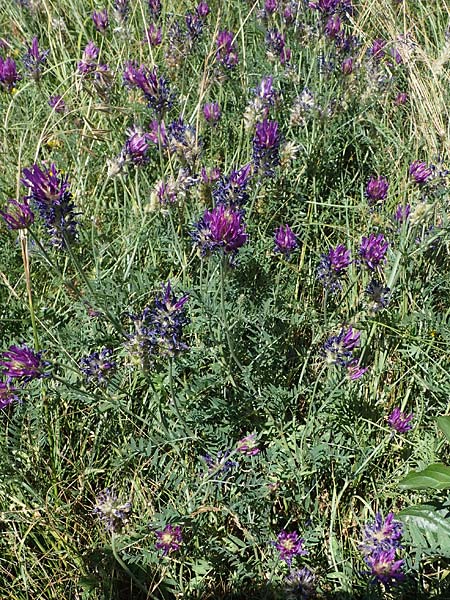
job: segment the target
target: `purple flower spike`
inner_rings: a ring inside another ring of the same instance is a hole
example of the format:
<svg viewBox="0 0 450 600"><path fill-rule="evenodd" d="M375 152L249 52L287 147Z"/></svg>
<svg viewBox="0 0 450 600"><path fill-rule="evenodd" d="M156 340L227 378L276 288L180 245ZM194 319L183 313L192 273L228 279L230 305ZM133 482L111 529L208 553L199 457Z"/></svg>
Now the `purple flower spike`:
<svg viewBox="0 0 450 600"><path fill-rule="evenodd" d="M130 87L137 87L142 91L150 107L157 111L160 116L173 105L174 97L173 93L170 91L167 80L162 76L158 77L157 71L156 67L150 70L142 64L138 69L132 62L127 62L123 74L124 83Z"/></svg>
<svg viewBox="0 0 450 600"><path fill-rule="evenodd" d="M48 364L42 361L42 352L35 352L26 346L21 347L11 346L8 351L2 353L0 361L0 367L4 376L6 376L8 382L11 380L16 379L24 383L28 382L34 379L38 379L45 376L44 367Z"/></svg>
<svg viewBox="0 0 450 600"><path fill-rule="evenodd" d="M385 50L386 42L383 40L378 38L376 39L375 39L371 48L369 52L372 56L376 62L380 62L385 56Z"/></svg>
<svg viewBox="0 0 450 600"><path fill-rule="evenodd" d="M9 405L13 402L19 400L15 394L15 388L4 382L0 382L0 410L4 409L5 407Z"/></svg>
<svg viewBox="0 0 450 600"><path fill-rule="evenodd" d="M246 455L252 456L257 455L260 451L258 447L256 438L256 434L252 434L248 435L238 441L236 447L237 451L242 453Z"/></svg>
<svg viewBox="0 0 450 600"><path fill-rule="evenodd" d="M275 247L275 252L278 252L284 255L288 258L293 250L295 250L298 246L297 237L292 231L288 224L280 226L274 233Z"/></svg>
<svg viewBox="0 0 450 600"><path fill-rule="evenodd" d="M396 560L396 552L395 547L387 551L379 551L366 558L366 562L370 569L374 580L383 583L386 587L390 587L399 583L404 580L405 576L402 570L404 563L404 559Z"/></svg>
<svg viewBox="0 0 450 600"><path fill-rule="evenodd" d="M316 577L306 566L298 570L292 571L284 580L284 588L286 600L309 600L316 597Z"/></svg>
<svg viewBox="0 0 450 600"><path fill-rule="evenodd" d="M384 551L400 547L403 530L402 522L395 520L393 511L388 514L385 520L379 511L375 517L375 521L371 524L366 524L364 532L364 539L359 547L362 553L366 556L375 552Z"/></svg>
<svg viewBox="0 0 450 600"><path fill-rule="evenodd" d="M84 75L93 71L96 67L96 63L98 59L100 50L93 41L89 41L85 48L83 52L82 60L78 64L78 72Z"/></svg>
<svg viewBox="0 0 450 600"><path fill-rule="evenodd" d="M112 353L111 349L106 348L99 352L95 352L87 357L81 359L80 365L80 369L90 382L95 382L99 384L103 384L106 383L108 377L117 365L111 360Z"/></svg>
<svg viewBox="0 0 450 600"><path fill-rule="evenodd" d="M388 418L388 422L389 426L397 432L401 434L405 433L412 429L411 421L413 418L413 413L407 414L402 412L399 407L395 407L391 413Z"/></svg>
<svg viewBox="0 0 450 600"><path fill-rule="evenodd" d="M423 184L427 182L431 178L432 174L432 169L424 162L418 161L414 161L409 168L409 174L415 183L419 184Z"/></svg>
<svg viewBox="0 0 450 600"><path fill-rule="evenodd" d="M203 19L207 17L210 12L210 8L206 1L201 1L198 5L196 9L196 11L199 17Z"/></svg>
<svg viewBox="0 0 450 600"><path fill-rule="evenodd" d="M278 534L275 544L276 549L280 552L280 559L286 562L290 566L294 557L294 556L307 554L307 551L303 547L304 539L300 538L298 533L295 531L288 533L283 531Z"/></svg>
<svg viewBox="0 0 450 600"><path fill-rule="evenodd" d="M325 288L334 293L342 289L341 279L345 274L345 272L351 262L350 250L347 249L343 244L339 244L336 248L330 248L328 254L322 254L320 262L317 271L317 276Z"/></svg>
<svg viewBox="0 0 450 600"><path fill-rule="evenodd" d="M156 19L160 16L161 10L161 0L148 0L148 4L150 13L151 16Z"/></svg>
<svg viewBox="0 0 450 600"><path fill-rule="evenodd" d="M330 16L325 26L325 33L329 38L334 39L338 37L341 32L342 28L342 22L338 14L334 14L336 15Z"/></svg>
<svg viewBox="0 0 450 600"><path fill-rule="evenodd" d="M92 19L95 27L97 31L104 34L109 26L109 21L107 9L105 9L98 11L94 11L92 14Z"/></svg>
<svg viewBox="0 0 450 600"><path fill-rule="evenodd" d="M54 111L58 113L62 113L66 112L67 108L62 96L58 95L54 95L49 98L49 99L48 103L51 108L53 108Z"/></svg>
<svg viewBox="0 0 450 600"><path fill-rule="evenodd" d="M403 92L399 92L396 97L394 103L396 104L394 105L400 106L405 105L408 101L409 98L407 93Z"/></svg>
<svg viewBox="0 0 450 600"><path fill-rule="evenodd" d="M367 367L361 367L357 359L353 359L347 366L347 373L350 380L353 381L357 380L364 376L368 369Z"/></svg>
<svg viewBox="0 0 450 600"><path fill-rule="evenodd" d="M382 234L376 235L371 233L369 237L363 237L362 240L359 251L361 263L365 265L370 270L375 270L381 263L386 261L386 254L389 247L389 244Z"/></svg>
<svg viewBox="0 0 450 600"><path fill-rule="evenodd" d="M394 220L400 223L407 221L411 212L411 206L408 204L404 206L400 204L397 207L396 211L393 216Z"/></svg>
<svg viewBox="0 0 450 600"><path fill-rule="evenodd" d="M221 117L221 110L219 104L215 102L205 104L203 108L203 112L205 119L209 124L213 125L217 124Z"/></svg>
<svg viewBox="0 0 450 600"><path fill-rule="evenodd" d="M253 159L256 169L261 171L265 176L272 176L275 171L275 167L279 165L280 161L279 147L280 145L280 137L277 121L271 121L265 120L261 123L257 123L256 128L255 135L253 139Z"/></svg>
<svg viewBox="0 0 450 600"><path fill-rule="evenodd" d="M13 199L8 200L9 205L4 212L0 210L0 215L4 220L8 229L12 230L27 229L34 221L34 214L31 210L26 199L22 202L19 202Z"/></svg>
<svg viewBox="0 0 450 600"><path fill-rule="evenodd" d="M162 29L153 24L150 24L146 31L146 36L144 42L148 42L150 46L155 47L161 45L162 41Z"/></svg>
<svg viewBox="0 0 450 600"><path fill-rule="evenodd" d="M213 191L213 196L216 204L229 204L233 206L243 206L247 201L249 197L248 188L252 175L252 163L250 163L237 170L233 170L228 176L223 176L218 183Z"/></svg>
<svg viewBox="0 0 450 600"><path fill-rule="evenodd" d="M131 502L122 503L118 498L115 492L108 488L98 494L93 511L103 522L107 530L113 533L119 531L129 522L129 518L132 510Z"/></svg>
<svg viewBox="0 0 450 600"><path fill-rule="evenodd" d="M237 65L239 60L236 46L233 42L234 36L233 32L229 31L220 31L216 40L217 51L216 52L216 59L221 65L227 69L232 69Z"/></svg>
<svg viewBox="0 0 450 600"><path fill-rule="evenodd" d="M234 254L247 242L248 236L245 230L245 225L242 220L242 213L230 207L219 205L210 211L206 210L200 220L195 226L193 238L203 257L217 251L221 251L226 254Z"/></svg>
<svg viewBox="0 0 450 600"><path fill-rule="evenodd" d="M386 178L382 176L379 177L371 177L366 187L366 196L369 200L369 204L372 204L382 200L386 200L389 184Z"/></svg>
<svg viewBox="0 0 450 600"><path fill-rule="evenodd" d="M39 50L38 42L38 38L34 37L32 41L31 45L24 56L23 61L26 69L32 78L36 81L38 81L40 77L42 65L46 62L49 50L41 52Z"/></svg>
<svg viewBox="0 0 450 600"><path fill-rule="evenodd" d="M77 232L77 225L75 208L72 198L67 177L62 177L53 163L48 170L42 170L35 164L29 169L24 169L22 183L29 188L31 193L27 198L32 199L46 225L48 231L51 236L53 245L60 249L65 248L67 240L71 241L75 240Z"/></svg>
<svg viewBox="0 0 450 600"><path fill-rule="evenodd" d="M360 332L355 330L351 326L347 329L342 328L338 335L330 337L325 343L323 347L323 352L326 358L326 363L347 367L352 364L352 352L360 345Z"/></svg>
<svg viewBox="0 0 450 600"><path fill-rule="evenodd" d="M341 65L341 70L344 76L345 75L349 75L353 72L354 66L354 59L351 57L349 57L344 59Z"/></svg>
<svg viewBox="0 0 450 600"><path fill-rule="evenodd" d="M4 60L0 56L0 84L4 90L11 92L15 86L15 84L22 78L17 72L17 67L15 61L9 57Z"/></svg>
<svg viewBox="0 0 450 600"><path fill-rule="evenodd" d="M162 550L163 556L166 556L172 552L176 551L179 549L182 542L182 534L180 526L174 526L167 524L162 531L156 531L157 540L155 544L156 549Z"/></svg>
<svg viewBox="0 0 450 600"><path fill-rule="evenodd" d="M136 129L132 129L125 144L125 154L128 159L136 165L141 165L148 161L148 157L147 155L149 147L148 140L149 142L149 134L143 133Z"/></svg>

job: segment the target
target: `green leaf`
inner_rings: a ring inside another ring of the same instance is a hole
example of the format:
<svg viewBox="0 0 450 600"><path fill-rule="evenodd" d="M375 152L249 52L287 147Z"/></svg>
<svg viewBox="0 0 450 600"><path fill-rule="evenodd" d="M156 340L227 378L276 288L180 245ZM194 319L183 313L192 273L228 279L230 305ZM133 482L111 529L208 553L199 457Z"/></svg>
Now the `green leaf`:
<svg viewBox="0 0 450 600"><path fill-rule="evenodd" d="M441 429L448 441L450 441L450 415L446 415L448 416L442 416L437 419L437 424L440 429Z"/></svg>
<svg viewBox="0 0 450 600"><path fill-rule="evenodd" d="M411 472L399 483L399 487L403 489L428 489L443 490L450 489L450 467L443 464L436 463L429 466L422 471L416 472Z"/></svg>
<svg viewBox="0 0 450 600"><path fill-rule="evenodd" d="M419 553L423 551L430 555L437 555L446 557L450 557L450 519L447 509L439 509L432 505L416 505L403 510L396 516L404 523L405 530L405 534L417 549Z"/></svg>

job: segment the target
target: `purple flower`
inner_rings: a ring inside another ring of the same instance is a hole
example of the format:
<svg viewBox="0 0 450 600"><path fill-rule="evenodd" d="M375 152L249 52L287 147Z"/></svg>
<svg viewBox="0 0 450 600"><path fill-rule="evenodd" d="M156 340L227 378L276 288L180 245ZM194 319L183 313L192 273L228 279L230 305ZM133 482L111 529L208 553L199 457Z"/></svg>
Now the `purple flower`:
<svg viewBox="0 0 450 600"><path fill-rule="evenodd" d="M26 346L21 347L11 346L9 349L1 354L0 368L8 383L11 379L16 379L21 382L26 383L34 379L45 377L44 368L49 364L42 361L42 352L35 352Z"/></svg>
<svg viewBox="0 0 450 600"><path fill-rule="evenodd" d="M343 10L352 8L351 0L310 0L308 6L313 9L319 11L323 13L332 13L342 9Z"/></svg>
<svg viewBox="0 0 450 600"><path fill-rule="evenodd" d="M209 453L201 457L205 462L208 468L208 473L218 476L219 474L223 476L227 474L234 468L239 466L239 463L228 458L230 454L230 450L223 451L219 451L217 454L215 460Z"/></svg>
<svg viewBox="0 0 450 600"><path fill-rule="evenodd" d="M269 51L278 56L280 56L283 51L285 47L286 42L285 41L285 37L279 30L275 29L269 29L266 34L265 38L265 42L268 47Z"/></svg>
<svg viewBox="0 0 450 600"><path fill-rule="evenodd" d="M347 329L342 328L338 335L328 338L323 347L323 352L326 358L326 363L347 367L352 361L352 353L360 344L360 332L355 330L351 326Z"/></svg>
<svg viewBox="0 0 450 600"><path fill-rule="evenodd" d="M270 15L274 14L277 9L277 0L265 0L264 9L267 14Z"/></svg>
<svg viewBox="0 0 450 600"><path fill-rule="evenodd" d="M407 414L402 412L399 407L395 407L391 413L388 418L388 422L389 426L397 432L403 434L412 429L411 421L413 418L413 413Z"/></svg>
<svg viewBox="0 0 450 600"><path fill-rule="evenodd" d="M397 106L405 105L408 101L409 98L407 93L403 92L401 92L397 94L397 95L394 102Z"/></svg>
<svg viewBox="0 0 450 600"><path fill-rule="evenodd" d="M156 67L150 70L142 64L139 68L135 67L131 61L126 63L123 78L126 85L139 88L143 93L148 103L149 107L153 108L160 116L173 105L174 97L173 93L169 90L168 81L162 76L158 77L157 71Z"/></svg>
<svg viewBox="0 0 450 600"><path fill-rule="evenodd" d="M386 254L389 247L389 244L382 234L376 235L371 233L369 237L363 237L361 243L359 252L360 256L360 261L370 270L375 270L381 263L386 261Z"/></svg>
<svg viewBox="0 0 450 600"><path fill-rule="evenodd" d="M346 366L347 370L347 374L350 380L353 381L357 380L364 376L368 369L367 367L361 367L357 359L353 359Z"/></svg>
<svg viewBox="0 0 450 600"><path fill-rule="evenodd" d="M4 60L1 56L0 58L0 84L4 90L8 91L12 91L16 83L22 78L17 72L17 67L15 61L9 57Z"/></svg>
<svg viewBox="0 0 450 600"><path fill-rule="evenodd" d="M378 177L371 177L366 187L366 196L368 199L370 204L375 203L378 201L386 199L389 186L389 184L386 178L382 176Z"/></svg>
<svg viewBox="0 0 450 600"><path fill-rule="evenodd" d="M203 112L205 119L209 124L213 125L217 124L221 117L221 110L219 104L215 102L205 104L203 108Z"/></svg>
<svg viewBox="0 0 450 600"><path fill-rule="evenodd" d="M206 210L201 218L195 226L193 234L193 238L202 255L208 255L216 251L220 251L226 254L234 254L247 242L248 236L245 230L245 224L242 220L242 212L223 205L219 205L210 211Z"/></svg>
<svg viewBox="0 0 450 600"><path fill-rule="evenodd" d="M89 41L85 48L83 52L82 60L78 64L78 72L84 75L91 72L95 70L100 51L93 41Z"/></svg>
<svg viewBox="0 0 450 600"><path fill-rule="evenodd" d="M280 161L280 155L279 151L280 143L280 137L277 121L271 121L265 120L261 123L257 123L256 128L255 135L253 139L253 160L256 169L261 171L265 176L272 176L275 171L275 167L279 165Z"/></svg>
<svg viewBox="0 0 450 600"><path fill-rule="evenodd" d="M4 382L0 382L0 410L3 409L10 404L18 399L14 392L15 392L15 388Z"/></svg>
<svg viewBox="0 0 450 600"><path fill-rule="evenodd" d="M38 81L40 77L42 65L46 62L49 50L41 52L39 51L38 42L38 38L34 36L30 47L28 47L27 52L24 56L23 61L26 69L30 75L34 80Z"/></svg>
<svg viewBox="0 0 450 600"><path fill-rule="evenodd" d="M274 233L275 247L275 252L279 252L284 255L288 258L290 255L290 253L298 247L297 237L292 231L288 224L280 226Z"/></svg>
<svg viewBox="0 0 450 600"><path fill-rule="evenodd" d="M123 526L128 523L132 508L130 502L121 503L114 491L108 488L98 494L93 511L104 523L107 530L113 533L121 530Z"/></svg>
<svg viewBox="0 0 450 600"><path fill-rule="evenodd" d="M4 220L8 229L12 230L27 229L34 221L34 214L31 210L26 199L23 200L23 202L19 202L13 199L8 199L9 205L4 212L0 210L0 215Z"/></svg>
<svg viewBox="0 0 450 600"><path fill-rule="evenodd" d="M290 566L295 555L304 555L308 553L303 547L304 539L300 538L298 533L295 531L288 533L284 530L278 534L275 544L276 549L280 552L280 559L286 562Z"/></svg>
<svg viewBox="0 0 450 600"><path fill-rule="evenodd" d="M129 10L129 0L115 0L114 5L114 15L119 24L122 25L124 24L128 16Z"/></svg>
<svg viewBox="0 0 450 600"><path fill-rule="evenodd" d="M267 76L263 77L258 87L256 88L255 93L258 99L262 100L265 106L271 106L274 104L277 97L277 93L273 86L273 76Z"/></svg>
<svg viewBox="0 0 450 600"><path fill-rule="evenodd" d="M249 163L237 170L232 170L228 176L222 176L220 180L213 191L213 196L216 204L220 204L242 206L246 203L249 197L248 188L252 174L252 163Z"/></svg>
<svg viewBox="0 0 450 600"><path fill-rule="evenodd" d="M217 37L216 42L217 49L216 52L216 59L221 65L227 69L232 69L237 65L239 60L235 43L233 41L235 36L232 31L220 31Z"/></svg>
<svg viewBox="0 0 450 600"><path fill-rule="evenodd" d="M246 436L238 441L236 447L237 451L242 453L246 455L252 456L257 455L260 451L258 447L255 433Z"/></svg>
<svg viewBox="0 0 450 600"><path fill-rule="evenodd" d="M187 26L188 37L194 42L200 37L203 31L204 22L202 18L196 13L193 14L189 13L185 15L186 28Z"/></svg>
<svg viewBox="0 0 450 600"><path fill-rule="evenodd" d="M304 567L299 570L291 571L288 576L284 580L284 591L286 600L308 600L314 598L316 594L315 589L315 575L306 567Z"/></svg>
<svg viewBox="0 0 450 600"><path fill-rule="evenodd" d="M343 61L341 65L341 70L344 76L345 75L349 75L353 72L354 66L354 60L352 57L348 57L343 60Z"/></svg>
<svg viewBox="0 0 450 600"><path fill-rule="evenodd" d="M166 286L162 286L163 294L155 298L153 307L145 307L141 315L129 315L135 324L135 332L129 336L127 345L131 353L136 355L144 369L148 369L156 357L173 357L187 349L187 345L183 342L183 328L189 321L186 315L184 306L188 299L188 294L177 299L172 291L170 281Z"/></svg>
<svg viewBox="0 0 450 600"><path fill-rule="evenodd" d="M182 539L181 527L168 524L160 531L156 531L157 540L155 544L156 549L163 551L163 556L167 556L170 553L178 550L183 540Z"/></svg>
<svg viewBox="0 0 450 600"><path fill-rule="evenodd" d="M161 10L161 1L159 0L148 0L148 3L150 14L153 18L157 18L160 16Z"/></svg>
<svg viewBox="0 0 450 600"><path fill-rule="evenodd" d="M51 108L53 108L54 111L58 113L62 113L66 112L67 109L64 101L61 95L54 95L49 98L49 99L48 103Z"/></svg>
<svg viewBox="0 0 450 600"><path fill-rule="evenodd" d="M329 17L325 26L325 33L329 38L334 39L338 37L341 32L342 28L342 22L339 16L336 14Z"/></svg>
<svg viewBox="0 0 450 600"><path fill-rule="evenodd" d="M92 19L95 27L97 31L101 33L105 33L109 25L109 21L107 9L105 9L98 11L93 11L92 15Z"/></svg>
<svg viewBox="0 0 450 600"><path fill-rule="evenodd" d="M136 128L131 130L125 144L125 154L126 158L136 165L141 165L148 161L147 153L149 148L148 139L149 141L149 135L140 131L140 130Z"/></svg>
<svg viewBox="0 0 450 600"><path fill-rule="evenodd" d="M52 240L53 245L61 249L65 247L67 242L75 239L77 225L75 208L69 188L67 176L62 177L53 163L49 169L42 170L35 164L29 169L24 169L22 183L30 189L31 193L27 198L32 199L45 223Z"/></svg>
<svg viewBox="0 0 450 600"><path fill-rule="evenodd" d="M115 368L116 364L110 359L112 355L112 350L107 348L106 348L99 352L97 351L86 357L81 359L80 365L80 369L82 372L90 382L95 382L100 384L106 383L107 378Z"/></svg>
<svg viewBox="0 0 450 600"><path fill-rule="evenodd" d="M328 254L322 254L317 271L318 280L321 281L324 287L332 292L336 292L342 289L341 279L344 275L346 270L351 263L350 252L343 244L339 244L336 248L330 248Z"/></svg>
<svg viewBox="0 0 450 600"><path fill-rule="evenodd" d="M196 11L199 17L203 19L210 13L210 9L206 1L202 0L198 5L196 9Z"/></svg>
<svg viewBox="0 0 450 600"><path fill-rule="evenodd" d="M395 585L404 580L405 576L402 570L404 563L404 559L396 560L396 548L385 551L378 551L366 558L366 562L371 570L370 574L373 576L374 580L382 583L387 587Z"/></svg>
<svg viewBox="0 0 450 600"><path fill-rule="evenodd" d="M384 286L376 279L372 279L369 284L365 290L365 293L370 297L371 303L370 310L375 313L387 307L389 302L390 292L390 288Z"/></svg>
<svg viewBox="0 0 450 600"><path fill-rule="evenodd" d="M369 52L372 56L376 62L380 62L384 57L385 55L385 51L384 49L387 43L383 40L378 38L376 39L375 39L371 48Z"/></svg>
<svg viewBox="0 0 450 600"><path fill-rule="evenodd" d="M364 531L364 538L359 547L362 553L366 556L378 552L399 548L401 544L401 540L403 533L403 527L401 522L396 520L393 512L389 512L385 520L379 511L375 517L375 521L371 524L366 525Z"/></svg>
<svg viewBox="0 0 450 600"><path fill-rule="evenodd" d="M144 41L148 42L150 46L155 47L161 45L162 41L162 29L153 24L150 24L146 31L146 36Z"/></svg>
<svg viewBox="0 0 450 600"><path fill-rule="evenodd" d="M408 204L404 206L400 204L397 207L396 211L393 216L394 220L400 223L407 221L411 212L411 206Z"/></svg>
<svg viewBox="0 0 450 600"><path fill-rule="evenodd" d="M423 184L427 182L431 177L433 173L432 169L424 162L418 161L414 161L409 168L409 174L415 183L419 184Z"/></svg>

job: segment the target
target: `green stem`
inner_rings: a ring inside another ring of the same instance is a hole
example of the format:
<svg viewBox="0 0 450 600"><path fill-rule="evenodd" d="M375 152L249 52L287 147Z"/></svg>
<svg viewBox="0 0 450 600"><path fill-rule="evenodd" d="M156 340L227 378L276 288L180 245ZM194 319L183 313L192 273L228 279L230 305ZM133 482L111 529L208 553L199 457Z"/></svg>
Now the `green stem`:
<svg viewBox="0 0 450 600"><path fill-rule="evenodd" d="M145 593L147 598L156 598L149 591L131 571L121 558L118 553L116 546L116 535L112 532L111 543L111 547L114 558L121 567L127 574L130 578L143 593Z"/></svg>
<svg viewBox="0 0 450 600"><path fill-rule="evenodd" d="M28 299L28 303L30 314L33 332L34 344L36 352L39 350L39 344L36 321L34 308L32 295L31 280L29 258L27 238L27 234L24 230L20 230L20 237L22 256L23 263L26 282L27 295Z"/></svg>
<svg viewBox="0 0 450 600"><path fill-rule="evenodd" d="M220 266L220 299L222 322L223 327L225 331L226 338L230 354L233 360L239 368L239 369L243 370L243 366L237 357L235 353L233 343L231 338L228 324L226 311L224 294L225 284L226 258L227 257L223 257Z"/></svg>

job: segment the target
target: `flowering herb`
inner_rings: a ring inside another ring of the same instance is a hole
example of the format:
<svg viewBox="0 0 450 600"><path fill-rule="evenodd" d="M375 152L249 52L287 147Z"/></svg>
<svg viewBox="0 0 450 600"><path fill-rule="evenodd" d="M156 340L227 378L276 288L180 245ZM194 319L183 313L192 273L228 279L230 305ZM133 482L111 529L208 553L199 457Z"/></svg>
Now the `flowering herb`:
<svg viewBox="0 0 450 600"><path fill-rule="evenodd" d="M0 382L0 410L5 408L13 402L19 400L15 394L15 388L9 384L4 382Z"/></svg>
<svg viewBox="0 0 450 600"><path fill-rule="evenodd" d="M350 250L346 248L343 244L340 244L334 248L330 248L327 254L322 254L317 271L317 277L318 279L326 289L334 293L342 289L342 280L351 262Z"/></svg>
<svg viewBox="0 0 450 600"><path fill-rule="evenodd" d="M8 57L4 60L0 55L0 85L5 91L11 92L17 83L21 78L17 71L17 66L15 62L12 58Z"/></svg>
<svg viewBox="0 0 450 600"><path fill-rule="evenodd" d="M276 548L280 554L280 559L286 562L290 567L294 557L298 555L300 556L308 553L304 548L304 539L300 537L296 531L289 533L283 530L278 536L276 542L274 542Z"/></svg>
<svg viewBox="0 0 450 600"><path fill-rule="evenodd" d="M409 174L411 178L415 183L419 184L423 184L430 180L433 174L432 168L428 166L425 162L418 161L414 161L409 168Z"/></svg>
<svg viewBox="0 0 450 600"><path fill-rule="evenodd" d="M368 369L367 367L361 367L357 359L353 359L346 365L347 371L348 376L351 381L357 380L364 376Z"/></svg>
<svg viewBox="0 0 450 600"><path fill-rule="evenodd" d="M229 449L225 451L219 451L214 459L210 454L206 454L201 457L205 462L207 467L208 474L223 475L228 474L231 470L239 465L239 463L228 458L231 453Z"/></svg>
<svg viewBox="0 0 450 600"><path fill-rule="evenodd" d="M288 224L280 226L274 233L275 247L275 252L278 252L289 258L291 252L298 248L298 242L297 237L292 231Z"/></svg>
<svg viewBox="0 0 450 600"><path fill-rule="evenodd" d="M89 41L85 48L83 52L82 59L78 64L78 73L85 75L95 70L100 51L93 41Z"/></svg>
<svg viewBox="0 0 450 600"><path fill-rule="evenodd" d="M250 163L237 170L232 170L228 176L222 176L213 190L213 196L216 204L220 204L241 207L248 201L249 196L249 192L248 188L252 177L252 163Z"/></svg>
<svg viewBox="0 0 450 600"><path fill-rule="evenodd" d="M162 76L158 76L156 67L151 70L143 65L137 67L130 61L126 63L123 75L124 84L131 88L135 87L142 91L148 103L149 107L153 108L161 117L174 103L174 95L170 90L167 80Z"/></svg>
<svg viewBox="0 0 450 600"><path fill-rule="evenodd" d="M388 180L384 177L380 176L381 177L371 177L366 187L366 197L368 198L369 204L373 204L386 199L389 186Z"/></svg>
<svg viewBox="0 0 450 600"><path fill-rule="evenodd" d="M315 583L316 577L306 566L298 570L291 571L288 576L284 580L284 591L286 600L308 600L314 598L316 594L315 589Z"/></svg>
<svg viewBox="0 0 450 600"><path fill-rule="evenodd" d="M351 326L347 329L342 328L338 335L330 337L325 343L323 347L323 351L328 364L334 364L346 367L350 364L353 357L353 352L360 344L360 332L355 330Z"/></svg>
<svg viewBox="0 0 450 600"><path fill-rule="evenodd" d="M219 205L210 211L206 210L200 220L195 224L195 228L192 234L194 241L202 256L209 255L216 252L221 252L225 254L236 254L239 249L247 242L248 238L242 216L242 212L223 205Z"/></svg>
<svg viewBox="0 0 450 600"><path fill-rule="evenodd" d="M82 358L80 364L80 368L88 381L100 384L106 383L108 377L117 365L110 359L113 353L111 349L105 348L99 352L95 352L86 357Z"/></svg>
<svg viewBox="0 0 450 600"><path fill-rule="evenodd" d="M34 379L38 379L43 377L47 374L43 371L48 364L42 360L42 352L36 352L26 346L19 347L17 346L11 346L8 350L3 352L0 356L0 368L8 383L12 380L18 380L19 382L26 383Z"/></svg>
<svg viewBox="0 0 450 600"><path fill-rule="evenodd" d="M93 513L99 517L103 522L107 530L112 533L118 532L129 522L129 518L131 514L132 507L130 502L122 503L118 498L115 492L108 488L98 494L94 508Z"/></svg>
<svg viewBox="0 0 450 600"><path fill-rule="evenodd" d="M63 99L60 95L54 95L49 98L48 105L56 112L58 113L62 113L66 112L67 108Z"/></svg>
<svg viewBox="0 0 450 600"><path fill-rule="evenodd" d="M182 537L181 527L168 524L161 530L155 532L157 539L155 546L157 550L162 550L163 556L166 556L173 552L178 550L183 540Z"/></svg>
<svg viewBox="0 0 450 600"><path fill-rule="evenodd" d="M236 446L236 450L241 453L247 455L252 456L256 455L261 451L258 447L255 433L246 436L238 441Z"/></svg>
<svg viewBox="0 0 450 600"><path fill-rule="evenodd" d="M391 290L387 287L384 287L377 279L373 279L369 284L365 290L366 295L370 298L371 302L369 309L371 312L376 313L385 308L386 308L389 302L390 294Z"/></svg>
<svg viewBox="0 0 450 600"><path fill-rule="evenodd" d="M219 64L227 69L233 69L237 65L239 60L236 46L234 42L234 36L233 32L224 30L226 31L220 31L217 37L216 42L217 49L216 52L216 59Z"/></svg>
<svg viewBox="0 0 450 600"><path fill-rule="evenodd" d="M411 422L413 418L413 413L407 414L401 411L400 407L395 407L391 413L388 418L388 423L390 427L398 433L403 434L407 432L412 429Z"/></svg>
<svg viewBox="0 0 450 600"><path fill-rule="evenodd" d="M265 120L261 123L257 123L256 128L255 135L253 139L253 160L256 170L261 172L266 176L272 176L275 171L275 167L279 165L280 161L280 157L279 150L281 137L278 128L278 122Z"/></svg>
<svg viewBox="0 0 450 600"><path fill-rule="evenodd" d="M92 19L95 27L97 31L101 33L105 33L109 26L109 21L107 9L105 9L98 11L93 11L92 15Z"/></svg>
<svg viewBox="0 0 450 600"><path fill-rule="evenodd" d="M27 199L24 199L23 202L19 202L13 199L8 199L8 206L5 207L5 210L0 210L0 215L5 222L8 229L13 230L25 229L29 228L34 221L34 214L30 208Z"/></svg>
<svg viewBox="0 0 450 600"><path fill-rule="evenodd" d="M382 234L376 235L371 233L368 238L363 236L359 251L360 259L360 263L366 266L369 270L373 271L383 263L386 261L386 254L389 247L389 243Z"/></svg>
<svg viewBox="0 0 450 600"><path fill-rule="evenodd" d="M216 125L221 117L221 112L219 104L215 102L211 103L204 104L203 110L203 114L206 121L211 125Z"/></svg>
<svg viewBox="0 0 450 600"><path fill-rule="evenodd" d="M378 551L373 554L366 557L366 563L371 569L370 573L375 581L383 583L386 587L390 587L396 585L404 580L405 576L402 570L404 566L404 560L402 559L396 560L396 552L395 547L386 551Z"/></svg>
<svg viewBox="0 0 450 600"><path fill-rule="evenodd" d="M24 65L27 71L32 78L37 82L40 78L42 66L46 61L50 50L46 50L41 52L40 53L38 43L38 38L34 37L31 44L23 58Z"/></svg>
<svg viewBox="0 0 450 600"><path fill-rule="evenodd" d="M64 248L67 242L75 241L77 233L77 225L75 208L69 188L68 177L61 175L53 163L49 169L42 170L35 164L29 169L24 169L22 183L29 188L31 193L27 198L33 201L45 223L52 240L53 245L60 249Z"/></svg>
<svg viewBox="0 0 450 600"><path fill-rule="evenodd" d="M399 204L393 216L394 220L398 223L402 223L408 220L411 212L411 207L409 204L403 205Z"/></svg>

